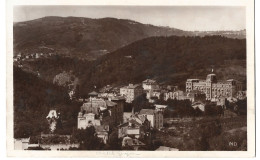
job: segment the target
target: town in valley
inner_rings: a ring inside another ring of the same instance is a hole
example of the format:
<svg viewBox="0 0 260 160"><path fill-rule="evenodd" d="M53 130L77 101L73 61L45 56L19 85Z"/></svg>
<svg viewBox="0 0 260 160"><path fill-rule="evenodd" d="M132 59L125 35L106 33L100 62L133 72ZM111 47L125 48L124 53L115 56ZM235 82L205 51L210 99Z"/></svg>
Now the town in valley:
<svg viewBox="0 0 260 160"><path fill-rule="evenodd" d="M59 151L68 150L153 151L247 151L247 105L246 30L242 28L241 30L191 31L182 30L167 26L144 24L133 20L113 18L94 18L72 17L48 16L36 19L14 22L13 28L14 32L13 78L14 94L14 142L14 150L52 150Z"/></svg>

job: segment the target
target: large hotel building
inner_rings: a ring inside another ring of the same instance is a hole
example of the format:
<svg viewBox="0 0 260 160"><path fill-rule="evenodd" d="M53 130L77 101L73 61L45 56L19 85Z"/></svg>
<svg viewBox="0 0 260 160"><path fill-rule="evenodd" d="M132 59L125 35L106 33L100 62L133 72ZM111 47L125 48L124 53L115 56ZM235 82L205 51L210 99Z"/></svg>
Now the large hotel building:
<svg viewBox="0 0 260 160"><path fill-rule="evenodd" d="M193 90L197 90L201 91L206 94L206 99L211 100L211 99L225 97L225 98L232 97L236 97L237 93L237 92L242 90L242 83L233 79L231 79L224 81L217 81L216 75L214 74L208 74L206 78L206 80L196 79L187 79L186 84L186 92L189 92Z"/></svg>

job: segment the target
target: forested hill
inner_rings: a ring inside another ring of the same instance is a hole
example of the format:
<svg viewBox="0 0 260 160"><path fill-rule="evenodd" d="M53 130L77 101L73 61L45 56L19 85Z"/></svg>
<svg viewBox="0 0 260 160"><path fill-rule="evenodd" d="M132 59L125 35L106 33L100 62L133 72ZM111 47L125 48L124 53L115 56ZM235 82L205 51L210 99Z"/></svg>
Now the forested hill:
<svg viewBox="0 0 260 160"><path fill-rule="evenodd" d="M105 54L127 45L135 41L154 36L170 36L174 35L179 36L196 36L217 35L221 35L232 38L245 38L245 30L239 31L226 31L198 32L184 31L179 29L167 27L148 25L150 24L143 24L135 21L123 19L109 18L94 19L78 17L45 17L29 21L14 23L13 29L14 33L14 53L16 54L20 52L23 54L27 54L43 52L56 52L59 54L64 54L70 56L75 56L92 60Z"/></svg>
<svg viewBox="0 0 260 160"><path fill-rule="evenodd" d="M181 37L173 36L171 37L152 37L137 41L114 52L101 57L92 64L91 73L84 75L80 78L87 83L83 85L97 85L101 87L107 84L138 83L148 78L154 78L161 82L184 85L187 78L201 78L205 79L206 75L211 72L212 66L219 79L223 79L234 78L243 81L246 79L246 66L245 62L246 58L246 39L231 39L219 36L199 37Z"/></svg>
<svg viewBox="0 0 260 160"><path fill-rule="evenodd" d="M38 135L42 132L48 133L49 129L49 125L46 117L51 109L54 109L61 114L62 125L57 131L61 134L71 134L73 129L77 124L77 116L80 109L81 104L76 102L70 101L67 93L67 89L60 87L49 82L47 82L37 77L36 75L22 71L20 68L14 67L14 74L13 72L14 80L14 137L17 138L29 138L27 137Z"/></svg>
<svg viewBox="0 0 260 160"><path fill-rule="evenodd" d="M64 71L71 72L79 78L80 84L80 95L87 95L87 93L93 90L93 86L102 87L109 84L112 85L121 85L129 83L139 83L148 78L153 78L157 80L161 83L165 83L174 85L178 85L184 89L187 78L200 78L205 79L207 74L210 73L213 68L219 80L223 80L233 78L245 82L246 78L246 39L232 39L219 36L199 37L191 37L174 36L170 37L152 37L137 41L115 51L103 56L92 62L78 60L75 58L64 58L57 56L50 59L41 59L31 62L24 63L24 66L40 72L42 78L52 83L54 76Z"/></svg>
<svg viewBox="0 0 260 160"><path fill-rule="evenodd" d="M178 29L148 25L129 20L112 18L106 18L96 19L76 17L46 17L38 19L24 22L14 23L14 48L16 53L21 52L24 54L29 53L33 51L37 52L42 48L46 48L53 49L60 54L67 54L71 56L75 55L88 57L95 56L97 57L106 53L117 49L133 42L147 37L154 36L184 35L186 35L186 32Z"/></svg>

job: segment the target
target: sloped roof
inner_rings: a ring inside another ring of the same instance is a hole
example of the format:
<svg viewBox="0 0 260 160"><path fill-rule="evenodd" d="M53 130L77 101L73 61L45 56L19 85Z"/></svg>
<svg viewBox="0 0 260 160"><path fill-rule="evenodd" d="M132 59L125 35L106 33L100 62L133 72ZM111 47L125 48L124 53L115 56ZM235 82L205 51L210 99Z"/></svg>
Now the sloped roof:
<svg viewBox="0 0 260 160"><path fill-rule="evenodd" d="M52 117L57 118L57 115L56 110L50 110L50 111L46 118L54 118Z"/></svg>
<svg viewBox="0 0 260 160"><path fill-rule="evenodd" d="M101 107L106 108L107 108L106 103L103 99L95 98L91 98L93 99L89 99L88 102L84 103L81 108L81 111L85 110L86 112L87 113L91 113L89 112L96 114L98 113L98 111Z"/></svg>
<svg viewBox="0 0 260 160"><path fill-rule="evenodd" d="M137 139L133 139L129 137L124 137L122 142L123 146L127 144L127 145L132 146L141 146L146 145L144 143Z"/></svg>
<svg viewBox="0 0 260 160"><path fill-rule="evenodd" d="M112 106L116 106L117 104L117 103L110 101L106 100L106 105L112 107Z"/></svg>
<svg viewBox="0 0 260 160"><path fill-rule="evenodd" d="M130 84L128 86L120 87L123 88L130 89L134 89L138 87L143 87L139 84L134 84L136 85Z"/></svg>
<svg viewBox="0 0 260 160"><path fill-rule="evenodd" d="M156 83L156 81L151 79L147 79L142 82L144 83Z"/></svg>
<svg viewBox="0 0 260 160"><path fill-rule="evenodd" d="M92 96L98 96L98 93L94 91L91 92L87 95Z"/></svg>
<svg viewBox="0 0 260 160"><path fill-rule="evenodd" d="M162 109L167 108L167 105L163 105L155 104L155 107L159 109L164 108Z"/></svg>
<svg viewBox="0 0 260 160"><path fill-rule="evenodd" d="M111 97L111 100L125 100L125 97L121 96L115 96Z"/></svg>
<svg viewBox="0 0 260 160"><path fill-rule="evenodd" d="M153 115L155 112L155 110L151 109L143 109L138 113L140 114Z"/></svg>
<svg viewBox="0 0 260 160"><path fill-rule="evenodd" d="M128 122L126 122L124 123L117 126L120 127L128 126Z"/></svg>
<svg viewBox="0 0 260 160"><path fill-rule="evenodd" d="M94 126L96 130L96 132L108 132L109 130L109 126L107 125L103 125L99 126Z"/></svg>
<svg viewBox="0 0 260 160"><path fill-rule="evenodd" d="M138 123L135 119L131 119L127 122L140 126L143 124Z"/></svg>

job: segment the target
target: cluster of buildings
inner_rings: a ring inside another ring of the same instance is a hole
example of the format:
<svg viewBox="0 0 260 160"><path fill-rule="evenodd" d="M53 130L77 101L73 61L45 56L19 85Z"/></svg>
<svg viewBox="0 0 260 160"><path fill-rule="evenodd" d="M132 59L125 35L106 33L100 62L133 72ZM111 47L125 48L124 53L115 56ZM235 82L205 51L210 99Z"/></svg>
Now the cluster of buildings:
<svg viewBox="0 0 260 160"><path fill-rule="evenodd" d="M145 146L145 143L140 141L139 138L144 138L150 135L150 131L152 128L157 129L161 129L163 126L163 112L166 106L159 106L154 109L143 109L139 112L134 112L134 108L131 112L124 112L125 104L130 102L125 97L119 94L110 94L98 93L94 91L89 94L89 98L84 102L78 115L78 129L86 129L87 127L94 126L96 130L97 136L102 139L105 144L106 144L109 138L109 134L112 128L117 130L119 139L122 139L122 147L127 145L137 150L140 146ZM124 88L131 90L137 88L132 86ZM123 92L127 93L130 91L125 91ZM130 93L138 93L134 91Z"/></svg>
<svg viewBox="0 0 260 160"><path fill-rule="evenodd" d="M208 74L205 80L197 79L187 79L186 84L186 91L178 90L178 86L165 85L161 85L154 80L148 79L142 82L142 84L130 84L126 86L119 87L105 86L100 93L94 91L89 94L89 99L84 99L79 113L77 119L77 129L85 129L92 126L96 129L96 134L105 144L108 142L111 131L115 129L118 133L118 137L122 142L122 147L130 147L135 150L137 150L141 147L146 145L144 140L151 138L151 132L154 128L159 130L163 128L163 114L167 106L165 105L157 105L155 101L160 99L166 101L170 99L183 100L191 100L193 109L197 108L205 112L205 100L216 102L219 105L223 105L226 100L234 101L238 99L242 99L246 98L246 91L242 91L242 83L233 79L225 81L218 81L215 74ZM153 103L155 109L146 109L142 108L139 112L135 112L133 107L131 112L123 112L126 105L131 103L141 96L146 97L150 103ZM52 133L56 128L56 123L60 115L55 110L51 110L47 117ZM157 150L176 150L173 148L168 148L163 146ZM29 144L23 139L19 145L25 148L23 143ZM76 89L72 84L70 90L74 91ZM76 146L76 144L65 144L68 145L72 145Z"/></svg>
<svg viewBox="0 0 260 160"><path fill-rule="evenodd" d="M14 63L18 63L18 66L21 67L22 67L20 63L23 61L33 60L36 59L43 58L47 58L55 55L55 53L51 52L47 53L33 53L29 54L29 53L24 54L18 53L17 55L13 57L13 61Z"/></svg>

